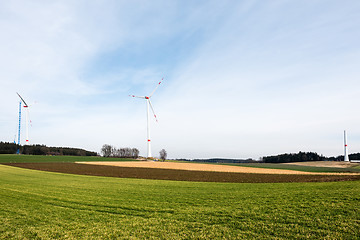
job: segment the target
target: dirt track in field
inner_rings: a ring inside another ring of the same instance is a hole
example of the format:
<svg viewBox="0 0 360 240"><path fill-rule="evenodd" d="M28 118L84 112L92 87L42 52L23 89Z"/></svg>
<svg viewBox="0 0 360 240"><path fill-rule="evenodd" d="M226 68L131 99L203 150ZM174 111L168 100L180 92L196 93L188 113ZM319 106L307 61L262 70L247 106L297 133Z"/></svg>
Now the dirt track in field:
<svg viewBox="0 0 360 240"><path fill-rule="evenodd" d="M308 175L360 175L356 173L320 173L297 171L293 170L275 169L262 168L246 167L235 166L223 165L210 164L188 163L165 162L145 161L140 161L138 162L132 161L130 162L77 162L81 164L100 165L105 166L129 167L136 168L144 168L167 169L177 170L198 171L223 172L232 173L243 173L266 174L285 174Z"/></svg>
<svg viewBox="0 0 360 240"><path fill-rule="evenodd" d="M121 167L71 163L61 163L57 162L55 163L6 163L5 165L44 171L64 173L84 175L99 176L125 178L153 179L158 180L192 181L201 182L220 182L243 183L274 183L297 182L324 182L360 180L360 175L312 175L290 174L263 174L227 172L201 171L178 170L170 169L149 168L137 167Z"/></svg>

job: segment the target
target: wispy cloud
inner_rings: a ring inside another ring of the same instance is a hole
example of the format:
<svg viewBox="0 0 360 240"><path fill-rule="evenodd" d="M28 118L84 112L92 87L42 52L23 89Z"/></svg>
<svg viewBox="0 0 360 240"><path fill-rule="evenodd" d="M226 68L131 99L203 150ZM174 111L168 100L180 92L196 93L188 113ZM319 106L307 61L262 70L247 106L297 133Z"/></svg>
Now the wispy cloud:
<svg viewBox="0 0 360 240"><path fill-rule="evenodd" d="M0 100L0 140L11 141L16 131L17 99L15 92L21 92L29 101L38 102L31 110L33 121L31 136L34 143L74 146L99 151L102 144L137 147L145 154L146 122L145 103L128 98L128 94L147 95L164 76L165 81L152 100L160 122L152 125L154 152L166 147L170 157L224 157L243 158L297 151L315 151L328 155L341 154L342 129L349 129L349 142L355 152L360 142L360 131L356 128L360 117L356 112L358 102L360 48L358 44L360 19L358 15L360 4L356 1L341 3L336 1L296 2L280 1L266 2L258 1L226 2L210 1L187 3L172 1L133 2L111 1L57 1L45 2L10 1L0 3L0 29L3 34L0 40Z"/></svg>

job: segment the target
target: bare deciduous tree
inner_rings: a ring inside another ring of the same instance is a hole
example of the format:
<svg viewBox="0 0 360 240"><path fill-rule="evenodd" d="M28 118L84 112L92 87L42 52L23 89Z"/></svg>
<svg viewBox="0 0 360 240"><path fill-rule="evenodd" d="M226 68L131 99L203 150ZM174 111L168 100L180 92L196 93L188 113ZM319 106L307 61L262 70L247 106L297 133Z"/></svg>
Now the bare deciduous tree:
<svg viewBox="0 0 360 240"><path fill-rule="evenodd" d="M118 149L110 145L106 144L105 143L102 147L101 152L104 158L105 157L109 157L126 158L138 158L139 154L139 150L136 148L120 148Z"/></svg>
<svg viewBox="0 0 360 240"><path fill-rule="evenodd" d="M165 161L167 157L167 153L165 149L163 149L159 152L160 154L160 159L163 161Z"/></svg>
<svg viewBox="0 0 360 240"><path fill-rule="evenodd" d="M139 157L139 150L137 148L133 148L132 151L132 157L136 159L137 158Z"/></svg>
<svg viewBox="0 0 360 240"><path fill-rule="evenodd" d="M113 147L111 145L105 144L104 144L101 149L101 154L102 152L103 157L110 157L113 153Z"/></svg>

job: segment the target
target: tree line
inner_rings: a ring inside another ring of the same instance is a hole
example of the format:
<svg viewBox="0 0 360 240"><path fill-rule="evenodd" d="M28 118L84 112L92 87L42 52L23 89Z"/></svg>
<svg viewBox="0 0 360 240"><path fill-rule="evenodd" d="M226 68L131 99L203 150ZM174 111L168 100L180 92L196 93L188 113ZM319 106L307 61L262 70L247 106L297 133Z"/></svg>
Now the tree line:
<svg viewBox="0 0 360 240"><path fill-rule="evenodd" d="M101 153L103 157L108 157L127 158L133 158L135 159L139 157L139 150L136 148L129 148L127 147L118 149L113 146L108 144L104 144L101 149Z"/></svg>
<svg viewBox="0 0 360 240"><path fill-rule="evenodd" d="M82 149L77 148L59 147L49 147L45 145L19 145L14 143L4 142L0 142L0 154L15 154L17 153L31 155L58 155L81 156L95 156L99 155L95 152L89 151Z"/></svg>
<svg viewBox="0 0 360 240"><path fill-rule="evenodd" d="M298 153L282 154L274 156L266 156L261 159L263 162L268 163L283 163L296 162L317 161L343 161L345 156L341 155L336 157L326 157L313 152L301 152L301 151ZM349 154L349 159L352 160L360 160L360 153L352 153L354 154Z"/></svg>

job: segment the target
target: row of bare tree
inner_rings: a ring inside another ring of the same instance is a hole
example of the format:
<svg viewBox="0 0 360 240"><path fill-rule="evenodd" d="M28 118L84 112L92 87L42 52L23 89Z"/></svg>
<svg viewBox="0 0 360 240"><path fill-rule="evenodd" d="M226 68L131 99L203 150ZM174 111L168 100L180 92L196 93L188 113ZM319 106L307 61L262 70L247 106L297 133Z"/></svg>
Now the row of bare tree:
<svg viewBox="0 0 360 240"><path fill-rule="evenodd" d="M110 145L106 144L104 144L101 149L101 152L102 156L107 157L129 158L138 158L139 156L139 150L136 148L120 148L118 149Z"/></svg>
<svg viewBox="0 0 360 240"><path fill-rule="evenodd" d="M103 157L109 157L128 158L135 158L135 159L139 157L139 150L136 148L120 148L118 149L108 144L104 144L101 149L101 153ZM159 152L160 158L163 161L165 161L167 157L167 153L165 149L163 149Z"/></svg>

